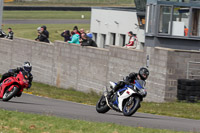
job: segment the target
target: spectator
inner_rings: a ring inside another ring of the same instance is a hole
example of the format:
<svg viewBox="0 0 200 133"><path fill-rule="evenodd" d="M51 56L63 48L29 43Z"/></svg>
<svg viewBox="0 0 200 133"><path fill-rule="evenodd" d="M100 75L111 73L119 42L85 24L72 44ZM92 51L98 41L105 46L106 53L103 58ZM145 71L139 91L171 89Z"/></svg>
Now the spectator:
<svg viewBox="0 0 200 133"><path fill-rule="evenodd" d="M71 37L70 32L69 30L66 30L60 34L62 35L60 36L64 37L64 42L71 41Z"/></svg>
<svg viewBox="0 0 200 133"><path fill-rule="evenodd" d="M80 31L80 38L83 36L81 35L86 33L85 32L83 28L81 28Z"/></svg>
<svg viewBox="0 0 200 133"><path fill-rule="evenodd" d="M188 36L188 29L185 25L184 28L184 36Z"/></svg>
<svg viewBox="0 0 200 133"><path fill-rule="evenodd" d="M79 38L81 34L80 31L79 31L77 26L74 26L73 31L74 33L79 35Z"/></svg>
<svg viewBox="0 0 200 133"><path fill-rule="evenodd" d="M83 28L81 29L80 30L81 35L82 33L86 33L85 32Z"/></svg>
<svg viewBox="0 0 200 133"><path fill-rule="evenodd" d="M72 37L71 41L66 41L69 43L80 44L79 39L79 35L78 34L74 34L76 33L72 31L71 33Z"/></svg>
<svg viewBox="0 0 200 133"><path fill-rule="evenodd" d="M92 39L93 37L92 33L90 33L87 29L86 33L88 37Z"/></svg>
<svg viewBox="0 0 200 133"><path fill-rule="evenodd" d="M8 28L8 35L5 37L12 40L13 39L14 31L13 33L12 28Z"/></svg>
<svg viewBox="0 0 200 133"><path fill-rule="evenodd" d="M6 37L6 33L1 29L0 30L0 38L5 38Z"/></svg>
<svg viewBox="0 0 200 133"><path fill-rule="evenodd" d="M35 41L39 41L40 31L41 33L41 27L38 27L37 30L37 39L36 37Z"/></svg>
<svg viewBox="0 0 200 133"><path fill-rule="evenodd" d="M82 39L81 46L88 46L97 47L97 44L94 42L96 41L94 41L85 34L83 36L82 34Z"/></svg>
<svg viewBox="0 0 200 133"><path fill-rule="evenodd" d="M47 27L46 26L42 26L40 30L41 30L40 33L39 37L39 41L49 43L49 38L48 40L49 36L49 32L47 31Z"/></svg>
<svg viewBox="0 0 200 133"><path fill-rule="evenodd" d="M129 33L128 31L128 36L130 36L129 41L130 42L123 47L130 48L134 48L134 50L137 46L136 45L136 34L132 34L134 33L131 31Z"/></svg>

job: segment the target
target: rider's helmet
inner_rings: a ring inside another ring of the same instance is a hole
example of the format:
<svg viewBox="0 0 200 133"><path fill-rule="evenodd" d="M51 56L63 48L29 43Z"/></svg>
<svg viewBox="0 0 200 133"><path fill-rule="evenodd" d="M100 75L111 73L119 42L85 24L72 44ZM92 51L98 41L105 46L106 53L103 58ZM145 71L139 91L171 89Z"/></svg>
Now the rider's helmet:
<svg viewBox="0 0 200 133"><path fill-rule="evenodd" d="M142 80L146 80L148 78L149 74L149 70L147 68L144 67L140 68L140 69L138 73L140 77Z"/></svg>
<svg viewBox="0 0 200 133"><path fill-rule="evenodd" d="M31 72L32 68L31 64L29 63L31 62L26 61L25 63L24 61L23 69L28 72Z"/></svg>

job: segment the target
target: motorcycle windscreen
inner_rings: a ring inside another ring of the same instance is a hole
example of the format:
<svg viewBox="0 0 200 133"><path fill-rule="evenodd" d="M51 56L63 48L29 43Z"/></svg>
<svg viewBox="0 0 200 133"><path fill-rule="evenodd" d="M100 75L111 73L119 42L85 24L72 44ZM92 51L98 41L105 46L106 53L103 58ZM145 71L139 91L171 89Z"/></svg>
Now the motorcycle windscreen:
<svg viewBox="0 0 200 133"><path fill-rule="evenodd" d="M135 80L135 86L139 89L144 89L145 83L145 81L141 80Z"/></svg>

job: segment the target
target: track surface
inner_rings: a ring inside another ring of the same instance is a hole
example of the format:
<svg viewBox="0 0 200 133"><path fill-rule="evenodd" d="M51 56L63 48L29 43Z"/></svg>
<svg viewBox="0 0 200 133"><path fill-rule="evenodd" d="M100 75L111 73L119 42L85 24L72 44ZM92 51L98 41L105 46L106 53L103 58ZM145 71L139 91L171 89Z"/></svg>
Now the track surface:
<svg viewBox="0 0 200 133"><path fill-rule="evenodd" d="M59 117L63 117L67 118L84 120L91 121L104 122L108 122L135 127L155 128L160 129L167 129L181 131L193 131L200 132L200 120L194 120L179 118L155 115L142 113L137 113L130 117L126 117L121 114L114 111L110 111L104 114L101 114L97 113L94 106L90 106L71 102L67 101L57 100L49 98L40 97L32 95L27 94L23 94L20 98L14 98L7 102L0 101L0 107L1 109L12 110L16 110L22 112L34 113L39 114L45 114L54 115Z"/></svg>
<svg viewBox="0 0 200 133"><path fill-rule="evenodd" d="M3 24L90 24L90 19L54 19L56 20L52 19L48 20L48 19L39 20L33 19L25 19L27 20L19 19L14 19L12 20L3 20Z"/></svg>

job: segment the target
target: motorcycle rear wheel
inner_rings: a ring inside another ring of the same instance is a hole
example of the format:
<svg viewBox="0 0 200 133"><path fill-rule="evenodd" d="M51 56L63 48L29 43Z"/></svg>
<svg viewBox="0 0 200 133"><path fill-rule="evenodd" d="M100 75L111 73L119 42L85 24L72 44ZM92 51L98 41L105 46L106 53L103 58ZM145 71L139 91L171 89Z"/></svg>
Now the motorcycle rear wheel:
<svg viewBox="0 0 200 133"><path fill-rule="evenodd" d="M102 95L102 96L98 102L97 101L96 107L96 111L99 113L105 113L109 111L110 109L111 108L107 105L106 100L104 95Z"/></svg>
<svg viewBox="0 0 200 133"><path fill-rule="evenodd" d="M8 101L18 93L19 89L18 87L14 86L10 92L9 89L9 88L6 90L3 96L2 100L4 101Z"/></svg>
<svg viewBox="0 0 200 133"><path fill-rule="evenodd" d="M140 105L140 101L141 101L139 97L138 96L134 96L133 98L132 96L133 100L131 101L127 100L125 104L122 113L123 111L124 116L130 116L134 114L138 109Z"/></svg>

